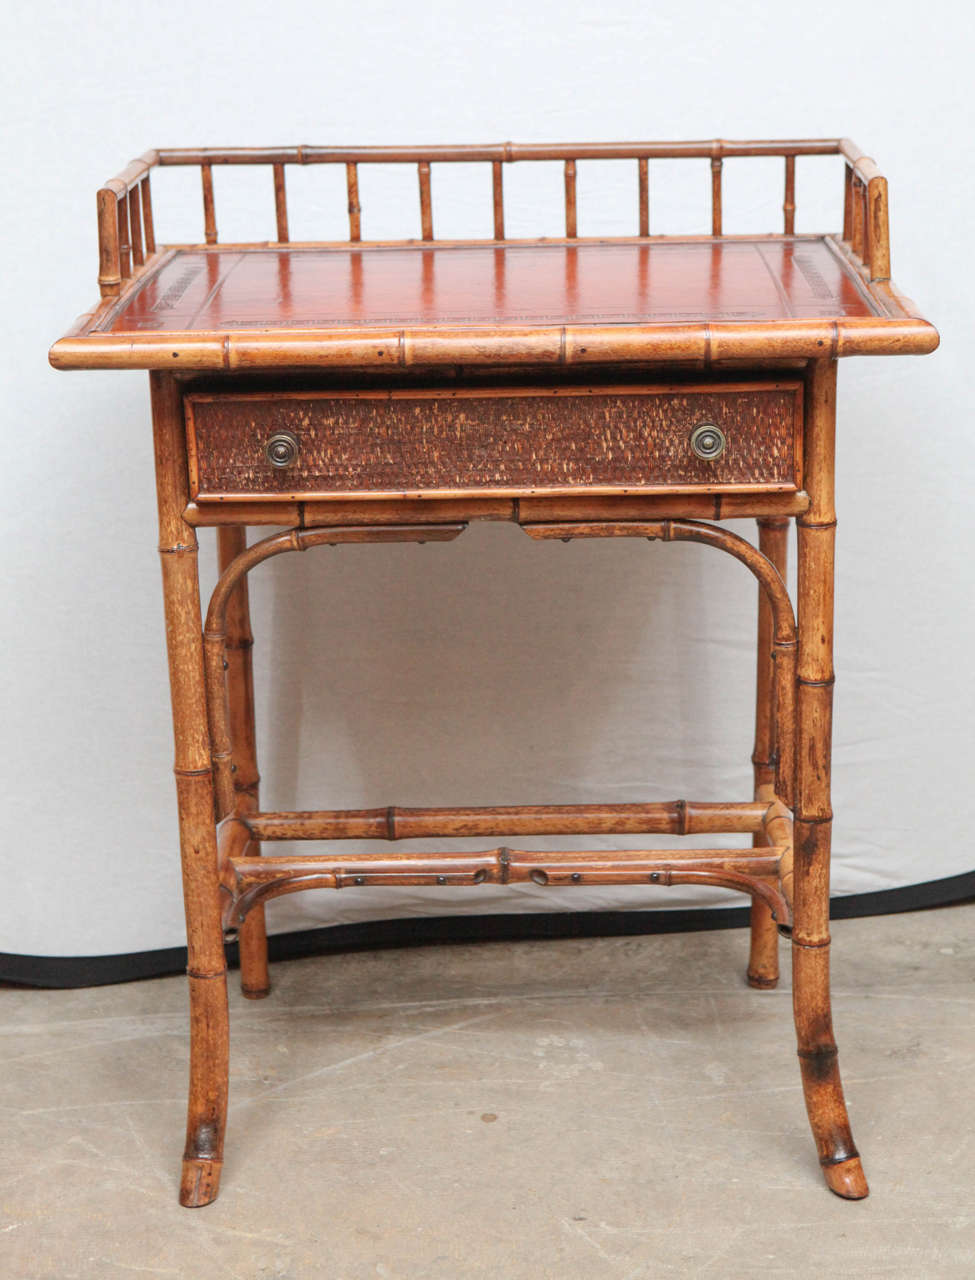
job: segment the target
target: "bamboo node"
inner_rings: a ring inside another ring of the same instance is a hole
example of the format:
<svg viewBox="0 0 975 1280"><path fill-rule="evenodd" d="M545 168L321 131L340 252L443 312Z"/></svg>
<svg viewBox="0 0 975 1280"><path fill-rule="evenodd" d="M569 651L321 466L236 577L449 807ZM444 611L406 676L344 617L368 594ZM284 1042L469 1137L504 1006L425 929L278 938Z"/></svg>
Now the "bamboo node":
<svg viewBox="0 0 975 1280"><path fill-rule="evenodd" d="M822 1060L836 1058L838 1055L838 1048L834 1045L824 1045L809 1049L797 1049L798 1057L808 1060Z"/></svg>
<svg viewBox="0 0 975 1280"><path fill-rule="evenodd" d="M678 834L683 835L688 834L687 815L687 803L682 799L675 801L675 806L677 813L677 818Z"/></svg>

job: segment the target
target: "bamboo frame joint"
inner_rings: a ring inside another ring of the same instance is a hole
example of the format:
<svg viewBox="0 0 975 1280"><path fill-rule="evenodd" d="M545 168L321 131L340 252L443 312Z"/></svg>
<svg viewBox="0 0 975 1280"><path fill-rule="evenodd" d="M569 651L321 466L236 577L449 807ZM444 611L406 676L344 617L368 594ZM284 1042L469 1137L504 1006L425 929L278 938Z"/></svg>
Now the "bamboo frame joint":
<svg viewBox="0 0 975 1280"><path fill-rule="evenodd" d="M838 1047L834 1044L818 1045L812 1049L797 1048L797 1053L799 1057L808 1060L818 1061L831 1059L838 1056Z"/></svg>
<svg viewBox="0 0 975 1280"><path fill-rule="evenodd" d="M804 950L824 950L829 948L831 943L831 937L828 935L824 938L815 939L796 935L794 930L791 937L792 943L794 947Z"/></svg>

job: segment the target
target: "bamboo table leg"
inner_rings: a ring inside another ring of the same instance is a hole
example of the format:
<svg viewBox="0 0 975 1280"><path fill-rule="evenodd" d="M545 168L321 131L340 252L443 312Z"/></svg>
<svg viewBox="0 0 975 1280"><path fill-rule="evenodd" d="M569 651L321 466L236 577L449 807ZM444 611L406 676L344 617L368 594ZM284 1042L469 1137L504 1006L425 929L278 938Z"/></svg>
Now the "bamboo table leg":
<svg viewBox="0 0 975 1280"><path fill-rule="evenodd" d="M175 745L175 765L184 896L187 925L191 1047L187 1131L179 1201L187 1207L203 1206L216 1198L219 1185L227 1104L229 1039L226 976L217 867L212 768L205 693L202 630L195 530L181 518L187 502L186 460L180 397L173 378L152 372L151 382L162 567Z"/></svg>
<svg viewBox="0 0 975 1280"><path fill-rule="evenodd" d="M775 766L773 753L776 747L772 739L772 705L774 681L772 614L766 593L760 587L758 615L755 746L753 754L755 798L771 801L774 795ZM767 905L753 897L750 918L751 927L750 952L747 979L752 988L773 989L779 982L778 929ZM787 560L788 518L767 517L758 519L759 549L774 566L785 581ZM765 839L764 832L753 835L753 845L760 846Z"/></svg>
<svg viewBox="0 0 975 1280"><path fill-rule="evenodd" d="M794 867L793 993L799 1057L807 1111L827 1184L838 1196L863 1199L869 1192L851 1132L841 1084L832 1025L829 979L829 877L831 825L830 766L833 671L833 580L835 517L833 490L836 370L835 360L817 363L810 378L805 451L805 477L812 505L798 521L798 627L796 792Z"/></svg>
<svg viewBox="0 0 975 1280"><path fill-rule="evenodd" d="M253 640L250 622L247 576L242 574L227 606L225 653L230 735L233 748L234 789L238 810L245 808L256 811L258 807L259 772L257 768L252 654ZM249 912L241 927L239 945L242 993L248 998L257 999L268 996L270 988L264 906L260 903ZM217 531L219 566L221 573L246 546L246 529L241 526L220 526ZM247 857L260 855L260 844L252 841L243 852Z"/></svg>

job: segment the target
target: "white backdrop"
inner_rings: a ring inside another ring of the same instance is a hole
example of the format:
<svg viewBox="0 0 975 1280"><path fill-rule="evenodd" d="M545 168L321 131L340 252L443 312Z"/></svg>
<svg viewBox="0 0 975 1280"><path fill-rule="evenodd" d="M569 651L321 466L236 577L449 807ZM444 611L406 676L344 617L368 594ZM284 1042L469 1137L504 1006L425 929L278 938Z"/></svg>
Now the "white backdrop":
<svg viewBox="0 0 975 1280"><path fill-rule="evenodd" d="M930 358L844 361L840 371L834 889L843 894L952 875L972 868L964 814L973 783L973 491L975 472L963 351L974 335L965 264L971 253L972 166L961 163L971 132L972 12L961 3L783 6L701 3L671 11L641 3L476 5L432 0L421 6L279 2L7 4L3 87L3 275L8 323L2 347L4 891L0 905L0 951L49 955L99 954L177 945L182 929L146 377L136 373L55 374L45 350L96 297L95 187L149 146L849 135L876 158L891 184L894 277L942 331L942 348ZM747 797L750 785L754 590L742 568L699 547L638 544L533 545L514 527L480 525L449 546L333 549L277 561L252 576L264 799L275 808ZM486 889L379 897L372 891L293 896L268 908L274 931L381 915L625 905L657 907L726 902L725 894L631 889L587 896L532 889L496 896ZM199 238L199 196L158 182L157 230ZM272 210L264 183L217 205L223 235L250 234L251 209ZM819 192L800 164L799 230L823 230ZM746 229L774 230L762 197L743 186ZM633 220L633 191L608 186L609 218ZM326 192L308 196L309 217L327 205Z"/></svg>

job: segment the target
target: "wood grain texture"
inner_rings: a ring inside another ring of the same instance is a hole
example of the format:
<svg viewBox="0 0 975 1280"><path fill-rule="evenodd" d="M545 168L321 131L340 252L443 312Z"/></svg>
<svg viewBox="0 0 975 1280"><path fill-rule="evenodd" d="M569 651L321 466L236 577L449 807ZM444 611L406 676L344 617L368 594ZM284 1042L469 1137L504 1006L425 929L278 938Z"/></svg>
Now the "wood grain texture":
<svg viewBox="0 0 975 1280"><path fill-rule="evenodd" d="M573 324L679 323L689 321L744 323L818 319L869 319L881 313L853 267L829 248L822 237L540 243L332 246L224 246L214 250L181 248L159 265L110 317L103 328L113 333L238 331L246 328L337 329L359 326Z"/></svg>
<svg viewBox="0 0 975 1280"><path fill-rule="evenodd" d="M577 489L633 491L683 487L691 490L750 489L793 492L800 487L801 383L778 383L690 388L528 388L470 391L366 391L355 393L255 393L243 396L195 394L186 396L192 498L198 502L234 495L272 498L325 495L442 493L502 494L566 493ZM724 453L714 461L696 457L689 440L694 427L705 422L717 423L728 439ZM300 451L293 467L274 468L264 453L271 434L293 432Z"/></svg>

